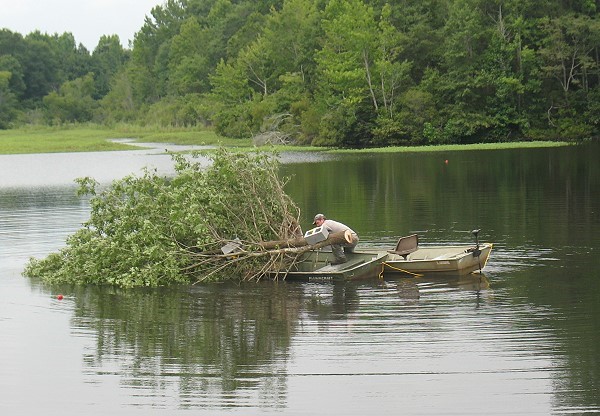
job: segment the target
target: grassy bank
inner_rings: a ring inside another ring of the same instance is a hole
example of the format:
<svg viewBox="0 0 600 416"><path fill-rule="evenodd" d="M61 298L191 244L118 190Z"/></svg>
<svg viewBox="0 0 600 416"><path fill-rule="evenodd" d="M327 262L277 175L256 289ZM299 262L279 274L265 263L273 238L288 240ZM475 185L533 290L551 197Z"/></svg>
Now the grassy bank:
<svg viewBox="0 0 600 416"><path fill-rule="evenodd" d="M49 153L130 150L133 146L122 143L115 143L110 140L128 138L137 142L170 143L186 145L222 145L230 147L252 148L252 143L250 139L230 139L219 136L211 130L191 128L187 129L173 129L150 127L140 127L124 125L112 128L90 125L79 125L63 127L36 127L7 130L0 130L0 154ZM276 150L321 151L340 153L380 153L448 151L479 150L487 150L517 148L552 147L568 145L566 142L538 141L534 142L490 143L481 144L374 148L366 149L337 149L305 146L299 147L292 147L276 146Z"/></svg>
<svg viewBox="0 0 600 416"><path fill-rule="evenodd" d="M488 143L466 144L437 145L435 146L421 146L399 147L399 146L380 148L362 149L342 149L332 150L332 152L339 153L387 153L410 152L426 152L441 151L445 152L452 151L475 150L495 150L521 148L563 147L571 144L567 142L543 141L522 141L523 142Z"/></svg>
<svg viewBox="0 0 600 416"><path fill-rule="evenodd" d="M107 139L119 137L103 130L81 127L82 128L63 129L43 127L45 128L33 128L9 130L4 130L0 131L0 154L44 153L63 152L79 152L120 150L131 149L131 147L124 144L114 143Z"/></svg>
<svg viewBox="0 0 600 416"><path fill-rule="evenodd" d="M228 146L250 146L250 140L233 140L220 137L210 130L188 129L163 129L126 126L111 128L89 125L81 125L79 126L57 127L34 127L6 130L0 130L0 154L48 153L132 150L133 146L122 143L115 143L110 140L127 138L140 142L160 142L181 144L210 145L222 144Z"/></svg>

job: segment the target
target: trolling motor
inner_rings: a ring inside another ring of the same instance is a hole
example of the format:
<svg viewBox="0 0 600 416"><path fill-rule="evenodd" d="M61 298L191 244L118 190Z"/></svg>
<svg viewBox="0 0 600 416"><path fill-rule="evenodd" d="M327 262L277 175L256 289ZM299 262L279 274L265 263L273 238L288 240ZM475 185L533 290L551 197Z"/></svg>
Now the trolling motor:
<svg viewBox="0 0 600 416"><path fill-rule="evenodd" d="M475 238L476 245L472 250L473 256L477 257L480 255L481 251L479 248L479 244L478 235L480 231L480 229L474 229L476 230L472 230L471 232Z"/></svg>
<svg viewBox="0 0 600 416"><path fill-rule="evenodd" d="M478 251L478 255L480 253L479 246L478 233L479 235L480 229L474 229L476 230L472 230L471 232L475 238L476 246L476 250Z"/></svg>
<svg viewBox="0 0 600 416"><path fill-rule="evenodd" d="M470 232L474 235L476 244L475 246L468 249L467 252L468 252L472 253L474 257L479 257L480 253L481 255L481 249L480 251L479 244L478 235L480 231L480 229L475 229L477 230L473 230Z"/></svg>
<svg viewBox="0 0 600 416"><path fill-rule="evenodd" d="M480 229L476 229L471 231L471 232L475 238L476 243L475 247L471 249L473 256L479 258L481 251L479 247L479 243L478 236ZM481 263L480 259L478 259L479 263L479 271L481 274L482 270Z"/></svg>

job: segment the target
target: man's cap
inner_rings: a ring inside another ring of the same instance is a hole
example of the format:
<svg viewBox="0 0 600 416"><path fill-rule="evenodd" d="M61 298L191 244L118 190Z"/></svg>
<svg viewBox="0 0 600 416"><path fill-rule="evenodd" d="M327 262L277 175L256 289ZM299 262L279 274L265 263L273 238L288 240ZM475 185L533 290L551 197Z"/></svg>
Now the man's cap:
<svg viewBox="0 0 600 416"><path fill-rule="evenodd" d="M315 225L317 221L317 220L321 219L325 220L327 218L324 215L319 213L320 214L316 214L313 221L313 225Z"/></svg>

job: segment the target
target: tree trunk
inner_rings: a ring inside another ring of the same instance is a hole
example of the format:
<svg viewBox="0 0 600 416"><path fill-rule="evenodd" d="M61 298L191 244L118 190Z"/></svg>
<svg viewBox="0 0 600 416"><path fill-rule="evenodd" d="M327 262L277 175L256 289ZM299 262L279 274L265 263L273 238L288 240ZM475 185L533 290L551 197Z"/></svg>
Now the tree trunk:
<svg viewBox="0 0 600 416"><path fill-rule="evenodd" d="M365 70L370 93L373 103L376 112L377 110L378 112L378 105L377 101L373 87L371 78L371 74L369 62L368 57L368 52L365 50L363 50L363 55Z"/></svg>
<svg viewBox="0 0 600 416"><path fill-rule="evenodd" d="M292 238L294 239L262 242L258 244L264 249L267 250L286 248L310 246L304 237ZM334 244L352 243L352 235L348 232L330 233L327 239L312 245L311 247L315 249Z"/></svg>

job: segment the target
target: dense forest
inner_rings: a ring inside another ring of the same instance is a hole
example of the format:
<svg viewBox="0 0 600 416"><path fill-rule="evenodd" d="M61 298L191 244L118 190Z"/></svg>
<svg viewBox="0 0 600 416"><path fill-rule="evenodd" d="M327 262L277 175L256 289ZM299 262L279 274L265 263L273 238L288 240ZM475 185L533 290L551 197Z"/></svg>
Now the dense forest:
<svg viewBox="0 0 600 416"><path fill-rule="evenodd" d="M600 1L596 0L353 0L169 0L154 8L136 35L130 49L122 48L118 36L104 35L91 53L69 33L52 35L35 32L24 35L0 29L0 129L30 124L58 124L88 122L112 125L119 123L166 126L212 126L221 135L305 144L356 147L549 139L579 140L600 135Z"/></svg>

